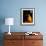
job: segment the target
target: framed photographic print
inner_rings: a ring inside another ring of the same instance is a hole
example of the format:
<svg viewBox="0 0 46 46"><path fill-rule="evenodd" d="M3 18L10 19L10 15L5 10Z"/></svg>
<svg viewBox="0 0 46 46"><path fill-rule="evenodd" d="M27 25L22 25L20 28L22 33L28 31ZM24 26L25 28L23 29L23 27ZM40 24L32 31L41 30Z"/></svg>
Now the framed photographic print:
<svg viewBox="0 0 46 46"><path fill-rule="evenodd" d="M21 21L21 24L24 25L32 25L36 22L34 22L35 16L35 8L21 8L21 13L20 11L21 17L20 15L21 19L20 17Z"/></svg>

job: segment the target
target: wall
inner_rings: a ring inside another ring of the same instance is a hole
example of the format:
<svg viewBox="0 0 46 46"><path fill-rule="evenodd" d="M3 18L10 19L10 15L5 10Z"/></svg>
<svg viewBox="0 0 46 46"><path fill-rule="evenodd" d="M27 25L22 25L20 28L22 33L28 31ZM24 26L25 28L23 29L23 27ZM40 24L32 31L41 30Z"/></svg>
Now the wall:
<svg viewBox="0 0 46 46"><path fill-rule="evenodd" d="M13 17L15 20L14 26L13 26L12 26L11 30L14 31L41 31L42 32L46 31L46 27L45 29L46 25L46 20L45 22L46 18L46 12L45 14L46 10L46 6L45 8L46 1L44 0L45 1L41 0L43 1L38 0L40 1L36 0L35 1L31 0L24 0L26 1L22 0L17 1L19 0L1 0L1 10L0 8L1 11L0 18ZM23 8L35 8L35 25L33 26L21 26L20 23L20 9ZM2 32L9 31L7 29L8 27L7 26L3 24L1 28ZM12 28L14 27L14 29ZM6 29L6 27L7 27L7 28ZM44 31L43 30L44 28Z"/></svg>
<svg viewBox="0 0 46 46"><path fill-rule="evenodd" d="M34 31L39 31L43 33L44 37L44 46L45 46L46 42L45 43L46 38L45 40L46 36L46 0L0 0L0 21L3 22L3 23L0 24L0 32L6 32L7 31L8 33L8 26L4 24L4 22L2 21L7 17L13 17L15 20L14 26L11 26L11 31L14 32L14 31L17 32L21 32ZM23 8L35 8L35 25L31 26L21 26L20 23L20 9Z"/></svg>

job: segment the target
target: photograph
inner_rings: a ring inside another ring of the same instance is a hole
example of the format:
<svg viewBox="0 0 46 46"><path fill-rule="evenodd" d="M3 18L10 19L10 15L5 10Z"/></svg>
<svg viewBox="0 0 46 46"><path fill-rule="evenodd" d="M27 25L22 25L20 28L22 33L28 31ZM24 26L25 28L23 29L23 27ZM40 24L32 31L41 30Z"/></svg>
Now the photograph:
<svg viewBox="0 0 46 46"><path fill-rule="evenodd" d="M34 24L34 20L35 12L35 8L22 8L21 11L20 15L21 13L21 24L24 25L33 25Z"/></svg>

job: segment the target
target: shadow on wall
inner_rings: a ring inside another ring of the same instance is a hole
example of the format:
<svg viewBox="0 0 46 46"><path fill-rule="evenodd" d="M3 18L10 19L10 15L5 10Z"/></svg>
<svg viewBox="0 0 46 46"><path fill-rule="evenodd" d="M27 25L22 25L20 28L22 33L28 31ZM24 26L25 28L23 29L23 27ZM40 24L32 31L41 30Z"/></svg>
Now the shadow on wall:
<svg viewBox="0 0 46 46"><path fill-rule="evenodd" d="M4 46L3 43L3 38L4 40L3 35L4 33L2 31L2 26L4 25L5 21L5 17L4 16L0 16L0 46Z"/></svg>

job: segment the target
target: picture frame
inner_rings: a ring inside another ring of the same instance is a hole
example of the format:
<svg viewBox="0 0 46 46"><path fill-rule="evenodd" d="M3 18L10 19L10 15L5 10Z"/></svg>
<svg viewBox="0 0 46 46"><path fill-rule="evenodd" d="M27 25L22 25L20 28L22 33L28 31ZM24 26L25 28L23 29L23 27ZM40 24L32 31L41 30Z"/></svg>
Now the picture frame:
<svg viewBox="0 0 46 46"><path fill-rule="evenodd" d="M34 25L35 23L35 8L21 8L20 13L20 19L21 23L20 21L21 25Z"/></svg>

